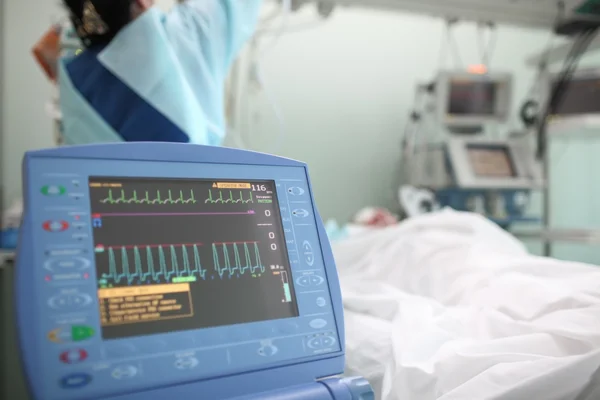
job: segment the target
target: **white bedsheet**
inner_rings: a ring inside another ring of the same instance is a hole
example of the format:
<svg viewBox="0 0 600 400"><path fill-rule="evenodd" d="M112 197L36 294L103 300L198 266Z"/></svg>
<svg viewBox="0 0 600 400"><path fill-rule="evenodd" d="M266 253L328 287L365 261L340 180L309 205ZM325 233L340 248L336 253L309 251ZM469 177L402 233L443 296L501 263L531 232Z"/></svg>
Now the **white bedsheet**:
<svg viewBox="0 0 600 400"><path fill-rule="evenodd" d="M364 376L371 381L382 400L476 400L485 399L552 400L574 399L600 366L600 268L531 256L516 239L479 216L446 210L438 213L416 218L392 228L358 235L333 244L343 290L347 339L347 371Z"/></svg>

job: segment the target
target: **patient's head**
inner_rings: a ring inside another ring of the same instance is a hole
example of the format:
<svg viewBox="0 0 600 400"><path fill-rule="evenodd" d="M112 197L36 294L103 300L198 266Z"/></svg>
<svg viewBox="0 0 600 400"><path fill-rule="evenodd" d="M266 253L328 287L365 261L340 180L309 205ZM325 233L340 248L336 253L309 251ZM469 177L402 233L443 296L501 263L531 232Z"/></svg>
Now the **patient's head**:
<svg viewBox="0 0 600 400"><path fill-rule="evenodd" d="M65 4L69 9L71 18L78 35L87 47L108 44L118 33L122 29L130 22L139 16L154 4L154 0L64 0Z"/></svg>

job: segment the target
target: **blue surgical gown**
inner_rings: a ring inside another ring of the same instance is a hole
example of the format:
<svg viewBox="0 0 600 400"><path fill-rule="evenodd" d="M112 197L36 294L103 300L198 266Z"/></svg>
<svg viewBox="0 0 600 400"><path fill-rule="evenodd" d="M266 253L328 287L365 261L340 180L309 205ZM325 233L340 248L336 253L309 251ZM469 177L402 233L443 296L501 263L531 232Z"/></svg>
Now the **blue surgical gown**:
<svg viewBox="0 0 600 400"><path fill-rule="evenodd" d="M150 9L126 27L106 47L89 49L73 59L63 60L59 75L63 138L66 144L79 144L117 141L146 141L179 142L212 145L221 145L225 135L224 98L224 82L232 63L244 44L254 32L262 0L190 0L175 6L167 15L156 8Z"/></svg>

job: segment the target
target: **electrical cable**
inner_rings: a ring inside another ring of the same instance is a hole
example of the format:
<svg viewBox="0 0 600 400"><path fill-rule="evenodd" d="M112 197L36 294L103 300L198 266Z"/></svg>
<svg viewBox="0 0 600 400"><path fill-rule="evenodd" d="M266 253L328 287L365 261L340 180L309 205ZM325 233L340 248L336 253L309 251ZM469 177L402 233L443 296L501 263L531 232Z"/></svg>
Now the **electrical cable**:
<svg viewBox="0 0 600 400"><path fill-rule="evenodd" d="M288 25L289 19L292 9L292 0L282 0L280 13L281 17L281 22L279 27L273 39L270 44L262 53L260 58L273 49L278 43L280 39L284 34ZM257 37L261 38L260 37L264 32L257 32Z"/></svg>
<svg viewBox="0 0 600 400"><path fill-rule="evenodd" d="M495 50L496 45L497 41L497 30L495 24L489 22L487 23L481 23L477 24L477 41L481 58L482 58L482 64L487 67L491 62L491 58ZM484 28L489 28L490 33L490 37L484 45L484 40L485 33Z"/></svg>
<svg viewBox="0 0 600 400"><path fill-rule="evenodd" d="M563 67L558 79L552 89L543 113L539 120L537 135L537 157L541 158L545 153L547 145L547 126L549 116L555 111L568 87L573 74L577 67L579 60L597 33L597 28L593 28L585 31L577 37L563 65Z"/></svg>
<svg viewBox="0 0 600 400"><path fill-rule="evenodd" d="M438 55L438 70L440 70L444 69L447 56L448 43L448 39L449 31L448 26L449 22L447 20L445 27L445 33L442 38L440 45L440 49Z"/></svg>
<svg viewBox="0 0 600 400"><path fill-rule="evenodd" d="M447 26L448 32L448 39L450 46L452 52L454 57L454 63L458 65L455 66L459 69L463 69L464 65L462 58L460 54L460 50L454 36L453 31L453 26L457 21L449 21Z"/></svg>
<svg viewBox="0 0 600 400"><path fill-rule="evenodd" d="M596 35L598 28L587 29L577 37L563 65L563 68L556 83L552 88L550 96L547 102L543 113L538 123L537 140L537 158L542 161L544 179L548 180L550 167L548 158L547 139L547 128L549 116L555 111L561 100L577 67L580 58ZM546 229L550 227L550 201L549 182L544 189L543 202L543 225ZM552 255L552 246L550 241L545 241L544 246L543 255L549 257Z"/></svg>
<svg viewBox="0 0 600 400"><path fill-rule="evenodd" d="M280 127L276 141L275 152L279 151L282 146L285 135L285 123L282 112L264 77L260 62L265 56L270 51L276 46L280 39L287 30L289 19L292 9L292 0L282 0L280 9L278 13L282 18L279 28L274 32L268 29L258 30L251 42L248 52L248 66L245 75L242 79L245 83L245 88L243 87L238 90L238 96L243 96L244 100L243 109L243 120L239 130L235 135L234 140L238 146L248 149L250 144L248 136L252 136L252 131L253 121L251 121L251 117L253 110L252 103L249 99L248 90L248 83L254 81L264 92L277 120ZM259 43L261 38L267 34L276 34L272 41L261 52L259 49ZM271 22L275 17L270 16L265 19L265 22Z"/></svg>

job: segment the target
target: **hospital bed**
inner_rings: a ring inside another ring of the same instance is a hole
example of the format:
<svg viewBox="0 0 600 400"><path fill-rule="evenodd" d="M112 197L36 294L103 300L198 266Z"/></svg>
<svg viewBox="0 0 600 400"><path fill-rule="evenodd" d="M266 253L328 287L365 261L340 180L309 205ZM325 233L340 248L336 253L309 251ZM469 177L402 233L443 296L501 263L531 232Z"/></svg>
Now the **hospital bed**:
<svg viewBox="0 0 600 400"><path fill-rule="evenodd" d="M479 215L448 210L412 218L398 225L382 229L363 230L332 242L343 292L347 333L347 370L364 376L370 381L379 397L386 400L415 399L534 399L557 400L594 399L600 387L597 371L600 365L600 269L594 266L539 257L530 255L518 240L489 220Z"/></svg>
<svg viewBox="0 0 600 400"><path fill-rule="evenodd" d="M27 153L23 166L25 209L15 273L15 304L19 349L31 398L43 400L106 399L309 399L372 400L374 393L366 380L344 376L345 332L339 283L328 239L314 203L305 164L268 155L230 149L166 143L132 143L61 148Z"/></svg>

